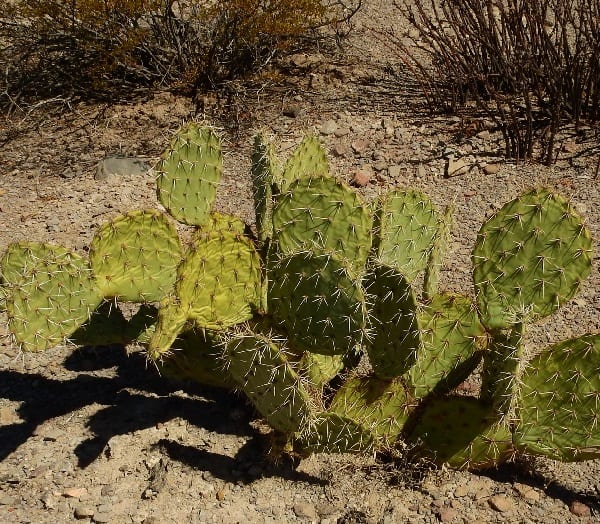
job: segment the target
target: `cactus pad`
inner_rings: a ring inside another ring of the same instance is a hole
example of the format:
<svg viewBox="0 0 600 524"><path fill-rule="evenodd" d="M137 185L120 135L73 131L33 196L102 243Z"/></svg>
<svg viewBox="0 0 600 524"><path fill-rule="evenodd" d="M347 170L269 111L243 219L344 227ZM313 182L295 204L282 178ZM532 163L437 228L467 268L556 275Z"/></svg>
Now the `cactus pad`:
<svg viewBox="0 0 600 524"><path fill-rule="evenodd" d="M514 438L515 444L520 450L545 455L554 459L565 461L575 461L600 458L600 334L584 336L559 343L544 350L530 362L522 376L517 406L517 421Z"/></svg>
<svg viewBox="0 0 600 524"><path fill-rule="evenodd" d="M473 276L483 321L490 329L504 329L528 313L540 317L547 316L572 297L591 270L591 237L581 218L563 198L546 190L541 189L528 192L505 205L489 220L480 229L473 253L474 272Z"/></svg>
<svg viewBox="0 0 600 524"><path fill-rule="evenodd" d="M455 396L435 398L427 404L410 436L410 440L419 444L418 454L424 455L440 464L445 464L458 469L480 469L492 467L514 455L510 430L502 423L497 421L489 407L476 398Z"/></svg>
<svg viewBox="0 0 600 524"><path fill-rule="evenodd" d="M420 347L420 334L417 318L417 303L410 285L402 275L392 268L375 263L363 280L369 305L369 325L372 334L366 344L370 362L375 373L381 378L393 378L403 374L413 365Z"/></svg>
<svg viewBox="0 0 600 524"><path fill-rule="evenodd" d="M351 277L348 271L337 257L331 254L313 254L309 252L302 252L280 258L270 269L268 275L269 282L268 305L269 311L287 334L290 345L302 351L308 351L330 355L347 353L361 342L364 334L366 313L364 295L359 283Z"/></svg>
<svg viewBox="0 0 600 524"><path fill-rule="evenodd" d="M62 247L31 243L27 243L11 248L4 260L4 277L15 283L7 294L6 303L10 329L17 344L25 351L38 351L48 349L61 343L70 336L87 321L92 313L102 301L101 295L96 288L88 263L80 256ZM16 268L18 263L21 267L21 273ZM21 251L22 259L18 258Z"/></svg>
<svg viewBox="0 0 600 524"><path fill-rule="evenodd" d="M352 419L335 413L327 412L322 412L314 416L309 425L297 438L293 447L305 452L316 453L357 453L369 451L373 446L373 436L368 430Z"/></svg>
<svg viewBox="0 0 600 524"><path fill-rule="evenodd" d="M405 388L401 381L382 380L374 376L351 378L337 392L328 410L343 416L351 418L370 430L376 440L388 445L393 443L400 435L408 418L411 403Z"/></svg>
<svg viewBox="0 0 600 524"><path fill-rule="evenodd" d="M274 179L280 193L286 191L293 182L305 177L319 175L327 176L329 171L326 152L317 136L309 135L303 139L286 163L283 172L280 177Z"/></svg>
<svg viewBox="0 0 600 524"><path fill-rule="evenodd" d="M380 263L393 267L403 274L410 283L426 268L435 239L438 234L439 224L438 214L433 204L427 196L417 191L411 190L394 190L380 197L376 205L375 223L375 257Z"/></svg>
<svg viewBox="0 0 600 524"><path fill-rule="evenodd" d="M319 251L325 250L336 252L339 256L348 260L358 272L362 272L371 246L371 234L372 218L356 193L343 184L330 177L320 176L313 176L300 179L290 185L288 191L279 197L273 215L274 233L278 248L284 253L289 253L304 249Z"/></svg>
<svg viewBox="0 0 600 524"><path fill-rule="evenodd" d="M305 351L300 360L299 367L302 373L313 386L318 387L322 387L335 378L343 369L345 364L343 355L326 355Z"/></svg>
<svg viewBox="0 0 600 524"><path fill-rule="evenodd" d="M157 176L157 191L159 200L174 218L184 223L192 225L202 225L206 223L215 198L217 189L222 173L222 158L220 141L213 129L209 128L201 128L196 124L192 123L182 128L174 138L169 148L163 155L156 168Z"/></svg>
<svg viewBox="0 0 600 524"><path fill-rule="evenodd" d="M410 385L415 396L422 397L433 391L441 393L459 385L475 368L479 362L487 342L486 332L480 321L475 307L469 298L458 295L442 294L435 296L431 302L423 308L419 315L419 323L421 330L422 349L418 354L415 363L405 376Z"/></svg>
<svg viewBox="0 0 600 524"><path fill-rule="evenodd" d="M275 155L272 144L267 141L262 135L256 135L254 142L254 148L252 158L252 169L251 169L256 225L259 240L265 242L272 234L273 191L272 191L275 180L279 180L280 174L280 170Z"/></svg>
<svg viewBox="0 0 600 524"><path fill-rule="evenodd" d="M311 415L311 401L307 391L285 356L283 349L278 346L278 341L267 336L244 331L233 336L226 342L223 356L227 370L259 411L274 429L290 434L299 431L307 422Z"/></svg>
<svg viewBox="0 0 600 524"><path fill-rule="evenodd" d="M176 230L162 213L153 210L131 212L117 217L99 228L95 235L90 248L90 263L99 288L105 298L116 298L122 301L133 302L153 302L162 300L171 290L175 282L176 269L182 258L182 250Z"/></svg>

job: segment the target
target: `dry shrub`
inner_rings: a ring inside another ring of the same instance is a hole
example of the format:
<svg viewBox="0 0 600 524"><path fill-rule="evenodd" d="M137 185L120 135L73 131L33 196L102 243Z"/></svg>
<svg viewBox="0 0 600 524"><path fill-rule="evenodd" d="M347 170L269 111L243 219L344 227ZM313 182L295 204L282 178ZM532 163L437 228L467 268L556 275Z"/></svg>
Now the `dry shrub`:
<svg viewBox="0 0 600 524"><path fill-rule="evenodd" d="M567 123L598 122L600 115L600 0L427 0L399 0L395 5L410 24L411 32L395 39L399 57L416 77L431 109L435 111L460 112L471 105L494 119L504 135L506 156L516 158L531 158L536 150L544 164L553 163L556 133Z"/></svg>
<svg viewBox="0 0 600 524"><path fill-rule="evenodd" d="M22 99L41 98L59 95L108 98L127 95L142 87L161 85L176 85L191 92L201 86L213 87L265 65L277 54L291 49L318 29L349 21L360 6L360 0L339 1L301 0L208 0L7 0L8 4L0 15L0 65L5 73L2 105L20 103Z"/></svg>

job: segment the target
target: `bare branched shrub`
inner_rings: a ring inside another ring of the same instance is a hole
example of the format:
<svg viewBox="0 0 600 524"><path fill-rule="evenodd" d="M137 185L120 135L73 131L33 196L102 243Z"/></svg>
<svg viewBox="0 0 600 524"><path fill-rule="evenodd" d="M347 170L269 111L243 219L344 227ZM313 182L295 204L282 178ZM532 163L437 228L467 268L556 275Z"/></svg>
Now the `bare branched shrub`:
<svg viewBox="0 0 600 524"><path fill-rule="evenodd" d="M174 85L190 91L203 85L214 87L227 80L257 69L269 62L275 54L285 52L320 28L333 26L339 28L350 20L360 6L360 0L283 0L276 2L265 0L9 0L0 15L0 66L4 75L2 105L17 103L22 98L42 98L59 94L108 97L152 85Z"/></svg>
<svg viewBox="0 0 600 524"><path fill-rule="evenodd" d="M409 23L411 30L407 35L398 35L395 41L400 58L416 77L431 109L456 112L472 104L492 117L503 132L506 156L517 158L532 158L537 144L540 158L546 164L553 163L556 134L565 123L573 123L577 126L583 121L597 122L600 118L600 0L398 0L396 6Z"/></svg>

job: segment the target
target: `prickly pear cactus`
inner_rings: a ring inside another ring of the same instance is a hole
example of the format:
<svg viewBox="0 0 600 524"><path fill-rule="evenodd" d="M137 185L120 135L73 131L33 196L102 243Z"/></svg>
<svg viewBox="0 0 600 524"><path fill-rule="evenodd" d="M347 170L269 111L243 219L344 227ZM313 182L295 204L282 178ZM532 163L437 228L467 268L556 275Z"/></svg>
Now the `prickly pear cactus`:
<svg viewBox="0 0 600 524"><path fill-rule="evenodd" d="M77 254L62 247L36 243L12 244L4 256L1 266L7 291L6 304L9 328L18 347L25 351L41 351L62 343L87 321L92 313L102 301L102 296L97 287L87 261Z"/></svg>
<svg viewBox="0 0 600 524"><path fill-rule="evenodd" d="M281 177L280 168L278 164L272 144L262 135L256 135L254 143L254 148L252 156L252 166L251 171L255 211L256 225L259 239L262 243L268 240L272 235L273 226L272 222L273 204L273 188L276 183Z"/></svg>
<svg viewBox="0 0 600 524"><path fill-rule="evenodd" d="M418 321L418 306L411 287L402 274L390 267L379 264L373 264L363 280L369 305L368 312L370 335L366 343L369 359L375 373L381 378L395 378L405 373L414 364L421 349L421 333Z"/></svg>
<svg viewBox="0 0 600 524"><path fill-rule="evenodd" d="M217 188L223 171L220 139L211 127L200 127L194 123L190 123L182 128L175 136L169 148L163 155L156 167L157 177L157 191L159 200L174 218L184 223L192 225L203 225L207 222L216 194Z"/></svg>
<svg viewBox="0 0 600 524"><path fill-rule="evenodd" d="M291 253L301 250L311 250L316 252L329 251L336 253L354 267L357 272L363 272L371 244L372 217L358 195L345 185L328 176L308 176L297 180L289 185L289 190L279 196L273 215L274 239L280 252Z"/></svg>
<svg viewBox="0 0 600 524"><path fill-rule="evenodd" d="M375 225L374 256L379 262L396 269L410 282L414 281L418 274L426 268L438 232L440 221L437 211L430 199L425 195L415 190L393 190L381 196L376 204Z"/></svg>
<svg viewBox="0 0 600 524"><path fill-rule="evenodd" d="M226 341L223 356L225 363L225 368L273 428L288 434L293 434L301 430L310 420L315 401L311 399L307 390L285 355L279 341L270 336L256 333L248 330L234 334Z"/></svg>
<svg viewBox="0 0 600 524"><path fill-rule="evenodd" d="M516 447L523 451L547 456L562 461L576 461L600 458L600 333L565 341L554 345L544 350L528 364L522 376L517 399L517 418L514 439Z"/></svg>
<svg viewBox="0 0 600 524"><path fill-rule="evenodd" d="M317 137L313 135L309 135L303 139L286 163L280 176L275 178L275 182L278 194L286 191L293 182L308 176L327 176L329 173L327 154L323 146Z"/></svg>
<svg viewBox="0 0 600 524"><path fill-rule="evenodd" d="M289 340L291 346L301 351L308 351L327 355L344 354L361 343L365 334L366 322L366 306L364 294L359 282L354 276L334 254L325 253L317 254L308 251L285 256L276 261L268 271L269 288L268 295L268 309Z"/></svg>
<svg viewBox="0 0 600 524"><path fill-rule="evenodd" d="M96 233L90 247L90 263L99 289L105 298L115 298L124 302L156 302L165 298L175 283L177 267L182 257L182 249L177 232L166 216L156 210L132 211L117 217L100 227Z"/></svg>
<svg viewBox="0 0 600 524"><path fill-rule="evenodd" d="M483 323L490 329L505 329L526 316L545 317L573 297L582 282L591 271L591 236L582 219L568 202L560 196L543 189L537 189L524 194L505 205L489 220L480 229L472 257L474 268L473 276Z"/></svg>

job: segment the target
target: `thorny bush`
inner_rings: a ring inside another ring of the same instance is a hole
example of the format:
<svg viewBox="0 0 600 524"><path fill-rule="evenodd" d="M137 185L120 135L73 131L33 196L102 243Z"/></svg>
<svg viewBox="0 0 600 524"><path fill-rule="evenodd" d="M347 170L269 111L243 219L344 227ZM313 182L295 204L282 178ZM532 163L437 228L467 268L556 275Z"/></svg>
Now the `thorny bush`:
<svg viewBox="0 0 600 524"><path fill-rule="evenodd" d="M282 0L275 2L268 0L214 0L206 2L195 0L10 0L0 15L0 65L4 74L0 105L13 106L29 99L56 96L72 96L109 98L126 94L147 86L166 85L192 93L200 87L217 87L224 82L266 65L277 53L291 50L302 42L315 37L317 29L328 28L330 33L341 35L360 6L360 0Z"/></svg>
<svg viewBox="0 0 600 524"><path fill-rule="evenodd" d="M600 0L398 0L394 4L409 23L407 35L396 35L394 42L400 59L412 72L418 81L430 108L436 111L460 112L471 105L485 113L494 120L504 135L506 156L517 158L530 158L538 154L543 163L550 164L555 160L556 134L566 123L578 126L585 121L591 123L600 121Z"/></svg>

